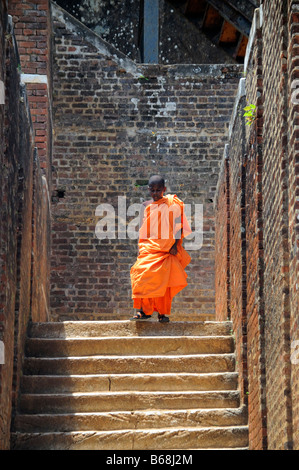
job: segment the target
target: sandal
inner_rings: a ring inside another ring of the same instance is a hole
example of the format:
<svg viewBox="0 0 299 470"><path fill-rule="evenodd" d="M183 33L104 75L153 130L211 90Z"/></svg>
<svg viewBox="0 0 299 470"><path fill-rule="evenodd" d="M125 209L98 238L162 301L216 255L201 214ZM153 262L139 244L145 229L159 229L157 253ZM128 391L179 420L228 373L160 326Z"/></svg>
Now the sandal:
<svg viewBox="0 0 299 470"><path fill-rule="evenodd" d="M158 321L161 323L166 323L170 321L169 318L170 317L166 317L168 316L158 314Z"/></svg>
<svg viewBox="0 0 299 470"><path fill-rule="evenodd" d="M131 319L130 317L130 321L137 321L149 319L152 316L148 315L147 315L143 312L142 311L138 311Z"/></svg>

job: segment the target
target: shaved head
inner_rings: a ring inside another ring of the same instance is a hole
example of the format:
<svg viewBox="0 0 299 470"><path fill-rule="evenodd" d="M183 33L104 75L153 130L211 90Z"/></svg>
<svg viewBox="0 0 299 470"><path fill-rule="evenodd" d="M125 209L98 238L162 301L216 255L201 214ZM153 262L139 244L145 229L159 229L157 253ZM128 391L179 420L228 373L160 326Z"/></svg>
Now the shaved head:
<svg viewBox="0 0 299 470"><path fill-rule="evenodd" d="M164 178L159 175L155 175L151 176L148 182L148 186L157 185L163 187L165 186L165 183Z"/></svg>

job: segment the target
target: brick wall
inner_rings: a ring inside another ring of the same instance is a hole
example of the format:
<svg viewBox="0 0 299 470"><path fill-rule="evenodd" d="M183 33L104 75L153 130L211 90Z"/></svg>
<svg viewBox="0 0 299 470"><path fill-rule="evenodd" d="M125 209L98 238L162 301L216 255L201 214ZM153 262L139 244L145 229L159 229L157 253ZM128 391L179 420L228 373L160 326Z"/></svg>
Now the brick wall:
<svg viewBox="0 0 299 470"><path fill-rule="evenodd" d="M226 229L230 234L230 257L216 250L216 300L228 297L236 337L238 360L240 356L240 331L242 331L246 355L240 368L241 378L240 387L248 381L248 401L250 444L251 449L298 449L298 367L295 343L298 339L298 238L297 225L298 207L296 203L297 188L296 169L296 120L297 104L293 94L297 63L298 2L276 2L264 1L262 9L256 13L245 64L246 88L246 103L256 104L256 118L251 126L246 126L242 144L238 144L244 124L241 111L233 116L231 126L232 131L228 144L229 151L223 164L229 173L229 203L226 217L221 219L221 212L227 203L227 179L222 175L218 183L216 203L216 241ZM216 318L223 319L223 307L216 304ZM223 277L229 261L229 270L226 282ZM242 101L237 101L236 106L243 107ZM243 250L240 236L243 230ZM245 276L241 282L242 271Z"/></svg>
<svg viewBox="0 0 299 470"><path fill-rule="evenodd" d="M18 404L18 397L24 350L24 344L27 327L32 311L32 291L41 310L35 310L35 321L45 320L44 309L48 310L49 289L42 276L37 275L37 265L41 271L44 266L49 280L49 254L45 255L46 247L45 242L50 233L49 204L42 190L42 175L36 170L41 164L35 148L34 134L25 84L21 80L19 55L11 17L7 16L6 2L0 1L0 38L1 44L0 67L0 79L5 85L5 96L3 102L1 96L0 113L0 162L1 166L0 179L1 196L0 213L0 266L1 276L0 299L0 340L4 345L4 363L0 365L0 449L9 449L11 419L14 409ZM37 222L37 213L42 223ZM45 236L41 238L41 232L46 232ZM37 283L40 289L34 288ZM43 287L46 291L41 294Z"/></svg>
<svg viewBox="0 0 299 470"><path fill-rule="evenodd" d="M5 34L3 63L1 63L6 92L5 97L5 104L1 106L4 120L1 119L1 241L1 298L0 333L5 349L4 364L0 365L1 403L0 413L2 421L0 439L0 448L6 448L9 444L10 419L13 399L13 392L16 388L17 376L22 344L22 325L28 321L30 302L30 288L31 226L32 154L33 150L30 129L30 120L25 103L25 95L20 86L18 67L18 57L11 26L3 32ZM1 25L6 24L2 17ZM3 8L1 13L5 14Z"/></svg>
<svg viewBox="0 0 299 470"><path fill-rule="evenodd" d="M263 250L264 246L263 233L263 194L262 187L263 165L262 140L263 110L263 82L262 59L262 31L260 14L256 13L254 18L252 47L246 63L246 104L254 104L256 108L256 119L251 126L246 126L247 157L246 161L245 176L247 182L245 196L246 207L245 212L246 254L246 318L248 382L248 400L250 443L252 449L261 450L267 448L266 421L265 355L264 348L265 343L264 330L264 267Z"/></svg>
<svg viewBox="0 0 299 470"><path fill-rule="evenodd" d="M290 337L289 324L290 320L289 287L288 219L288 183L286 103L287 99L286 80L286 45L288 41L285 2L281 1L276 2L274 9L272 2L266 1L263 6L266 20L263 26L263 79L264 101L263 148L263 208L264 230L264 258L265 268L264 275L265 303L266 367L268 424L268 443L271 448L282 449L291 446L292 434L290 380Z"/></svg>
<svg viewBox="0 0 299 470"><path fill-rule="evenodd" d="M229 178L230 174L229 167L229 145L226 144L220 170L215 199L215 225L216 227L215 236L215 310L216 318L220 321L231 320L230 303L230 185Z"/></svg>
<svg viewBox="0 0 299 470"><path fill-rule="evenodd" d="M131 292L129 271L136 258L136 240L98 240L95 236L95 226L100 219L94 213L100 203L108 203L118 210L118 196L127 196L127 206L148 199L147 190L142 187L136 188L135 183L148 178L153 173L162 172L166 178L168 191L175 193L187 203L203 204L204 220L203 248L191 252L192 262L188 268L189 286L174 300L173 311L184 315L214 315L215 290L214 285L214 199L220 161L226 137L240 70L240 66L138 66L85 28L57 6L53 5L54 43L54 120L55 134L53 164L53 240L51 291L51 307L54 318L97 318L105 316L127 318L132 312Z"/></svg>
<svg viewBox="0 0 299 470"><path fill-rule="evenodd" d="M299 389L298 359L299 321L298 317L299 307L298 287L299 269L299 209L298 200L299 192L298 169L298 148L299 134L297 129L299 106L298 96L299 78L298 68L299 48L299 2L294 0L288 2L288 28L289 34L288 43L289 47L287 52L289 57L288 64L288 127L289 131L288 154L288 175L289 179L288 190L288 195L289 239L290 261L290 269L289 273L290 279L290 330L291 352L295 356L296 364L292 363L291 378L291 394L294 398L292 403L293 411L293 435L294 449L299 449L299 401L294 397L298 397Z"/></svg>
<svg viewBox="0 0 299 470"><path fill-rule="evenodd" d="M17 40L20 59L20 67L22 75L22 79L27 85L27 92L31 111L31 115L33 126L35 133L35 140L41 167L49 183L51 180L51 151L52 141L51 118L51 63L50 59L51 41L51 35L49 34L51 26L50 13L50 0L32 0L24 2L17 0L9 0L9 13L13 18L15 34Z"/></svg>
<svg viewBox="0 0 299 470"><path fill-rule="evenodd" d="M48 319L50 314L49 304L50 286L50 221L51 217L50 202L50 195L52 183L52 73L51 50L51 25L50 0L32 0L24 2L19 0L10 0L8 10L12 17L19 55L21 79L26 88L26 92L34 135L35 153L33 164L33 176L34 180L33 193L33 213L32 230L33 234L32 267L32 299L31 312L33 321L39 321Z"/></svg>
<svg viewBox="0 0 299 470"><path fill-rule="evenodd" d="M245 167L246 163L245 146L245 126L242 117L242 111L246 103L244 92L244 78L240 82L232 120L233 124L230 128L228 152L229 162L229 253L229 296L230 300L229 309L235 335L236 351L236 358L240 375L240 387L243 401L247 403L247 346L246 323L246 277L245 226L245 194L246 186ZM225 259L225 254L223 254L224 260L224 266L227 261Z"/></svg>
<svg viewBox="0 0 299 470"><path fill-rule="evenodd" d="M10 218L15 226L16 219L12 209L12 200L15 196L17 184L16 177L11 173L15 163L13 161L11 166L6 169L7 179L11 190L7 195L7 185L4 186L4 173L2 170L0 175L1 181L1 210L0 214L1 218L0 229L1 242L0 263L1 272L0 311L0 339L4 345L4 357L1 358L0 371L0 413L2 425L1 424L0 445L1 449L7 448L9 441L9 428L6 422L10 419L11 407L11 395L8 397L5 392L6 385L12 382L13 359L13 342L9 339L13 334L14 319L13 315L14 309L16 287L15 263L13 257L7 256L5 249L9 242L14 251L16 250L16 243L15 238L9 239L10 234L8 233L4 224L8 214L12 214ZM6 67L5 63L6 55L6 46L5 35L7 32L7 17L6 10L7 4L3 0L0 2L1 46L0 78L5 86L6 84ZM3 97L0 106L0 148L1 168L4 168L5 161L4 150L4 142L5 130L4 126L6 115Z"/></svg>

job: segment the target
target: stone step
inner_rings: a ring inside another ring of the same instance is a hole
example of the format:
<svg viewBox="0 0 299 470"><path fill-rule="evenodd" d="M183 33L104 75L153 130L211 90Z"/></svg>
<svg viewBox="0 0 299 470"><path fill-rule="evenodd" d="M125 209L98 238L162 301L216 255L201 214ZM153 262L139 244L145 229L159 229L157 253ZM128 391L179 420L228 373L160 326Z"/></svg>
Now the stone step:
<svg viewBox="0 0 299 470"><path fill-rule="evenodd" d="M113 316L113 321L128 321L131 316L136 312L133 308L130 313L116 313L114 312L112 316L111 313L102 313L92 314L89 312L70 312L57 315L53 314L53 321L112 321L111 319ZM193 322L216 321L216 315L214 311L210 313L172 313L170 318L173 323L178 321L183 322ZM152 314L152 320L158 321L157 313Z"/></svg>
<svg viewBox="0 0 299 470"><path fill-rule="evenodd" d="M195 390L199 391L216 390L236 390L238 386L238 375L235 371L228 373L217 373L207 374L185 373L141 374L107 374L85 375L61 375L56 376L26 375L22 377L22 393L50 393L112 391L174 391Z"/></svg>
<svg viewBox="0 0 299 470"><path fill-rule="evenodd" d="M240 393L238 389L238 375L235 369L234 341L231 333L232 327L231 322L200 322L172 321L168 324L159 324L155 318L138 323L126 320L112 321L71 321L31 324L26 344L19 409L13 421L12 449L71 449L101 450L158 449L246 449L248 445L248 433L246 409L240 406Z"/></svg>
<svg viewBox="0 0 299 470"><path fill-rule="evenodd" d="M29 338L26 343L26 353L27 357L55 357L74 356L109 355L127 355L125 356L148 355L201 354L206 354L210 353L214 354L231 353L234 351L234 342L232 336L217 336L203 337L205 336L189 337L180 336L174 337L137 337L73 338Z"/></svg>
<svg viewBox="0 0 299 470"><path fill-rule="evenodd" d="M234 408L240 406L239 392L235 391L204 391L202 392L194 391L162 392L98 392L63 394L22 394L20 401L20 413L71 413L76 412L127 411L151 409L154 410L162 409L203 408Z"/></svg>
<svg viewBox="0 0 299 470"><path fill-rule="evenodd" d="M204 322L172 321L166 324L160 324L155 320L151 319L142 322L124 321L73 321L40 323L31 323L28 331L29 337L48 338L97 337L104 336L118 337L123 336L222 336L231 335L232 327L232 322Z"/></svg>
<svg viewBox="0 0 299 470"><path fill-rule="evenodd" d="M235 358L234 354L199 354L195 355L170 355L161 357L157 356L97 356L77 357L41 358L30 357L25 358L23 372L26 375L44 375L53 374L58 375L89 374L108 373L112 374L123 373L125 370L128 374L135 373L172 373L176 372L195 373L232 372L235 370Z"/></svg>
<svg viewBox="0 0 299 470"><path fill-rule="evenodd" d="M243 448L248 446L248 431L247 426L234 426L232 427L203 427L174 428L134 430L106 431L57 432L47 433L12 433L12 449L33 450L132 450L194 449L207 448L211 449L215 448L219 449L232 448Z"/></svg>
<svg viewBox="0 0 299 470"><path fill-rule="evenodd" d="M130 429L139 429L181 427L187 427L238 426L247 424L247 417L245 409L241 408L227 408L223 409L202 409L164 410L126 411L78 413L62 414L22 414L17 416L14 423L15 429L19 432L54 432L88 431L91 430L96 431Z"/></svg>

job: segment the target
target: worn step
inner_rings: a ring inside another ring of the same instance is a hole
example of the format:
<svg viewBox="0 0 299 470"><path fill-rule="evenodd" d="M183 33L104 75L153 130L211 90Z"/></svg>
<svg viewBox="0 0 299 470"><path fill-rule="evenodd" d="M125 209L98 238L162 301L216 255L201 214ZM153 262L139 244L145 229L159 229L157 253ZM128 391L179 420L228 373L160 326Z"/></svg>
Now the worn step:
<svg viewBox="0 0 299 470"><path fill-rule="evenodd" d="M90 314L90 312L82 312L78 313L74 312L66 312L57 316L53 314L53 321L111 321L112 316L111 313L104 313ZM198 312L194 313L172 313L170 318L172 322L187 322L202 322L209 321L213 322L217 321L215 313L213 311L209 313L202 313ZM113 312L113 321L126 321L136 312L133 308L129 314L128 312L120 313ZM152 314L152 321L157 321L157 313Z"/></svg>
<svg viewBox="0 0 299 470"><path fill-rule="evenodd" d="M202 392L186 391L179 391L177 392L97 392L64 394L22 394L20 401L20 413L65 413L89 411L127 411L151 409L169 409L194 408L211 408L238 407L240 403L238 391L206 391Z"/></svg>
<svg viewBox="0 0 299 470"><path fill-rule="evenodd" d="M157 356L100 356L78 357L44 358L26 357L24 363L24 375L33 374L41 375L54 374L87 374L109 373L113 374L126 372L129 373L159 373L182 372L194 373L231 372L235 370L235 358L234 354L201 354L197 355L170 355L161 357Z"/></svg>
<svg viewBox="0 0 299 470"><path fill-rule="evenodd" d="M187 427L238 426L247 424L247 417L245 409L241 408L227 408L223 409L197 409L163 410L127 411L99 412L59 414L22 414L17 416L14 423L15 429L19 432L60 432L83 431L93 430L96 431L130 429L139 429L181 427Z"/></svg>
<svg viewBox="0 0 299 470"><path fill-rule="evenodd" d="M27 340L26 347L26 355L36 357L52 357L75 356L108 355L150 355L199 354L210 353L217 354L232 353L234 350L234 345L233 338L229 336L191 337L165 337L161 336L159 337L138 337L74 338L68 338L64 339L60 338L31 338Z"/></svg>
<svg viewBox="0 0 299 470"><path fill-rule="evenodd" d="M28 333L30 337L60 338L83 337L94 337L109 336L113 337L126 336L224 336L230 335L232 330L232 322L206 322L170 321L170 323L160 324L155 320L151 319L142 322L124 321L73 321L40 323L31 323L29 327Z"/></svg>
<svg viewBox="0 0 299 470"><path fill-rule="evenodd" d="M216 373L208 374L186 373L138 374L107 374L85 375L48 375L44 376L38 375L26 375L22 377L22 393L53 393L76 392L115 391L164 391L195 390L199 391L216 390L236 390L238 386L238 375L235 371L225 373Z"/></svg>
<svg viewBox="0 0 299 470"><path fill-rule="evenodd" d="M162 429L158 429L107 431L55 432L49 433L12 433L12 449L49 450L145 450L197 449L204 448L240 448L248 446L248 431L247 426L235 426L231 427L199 427Z"/></svg>

